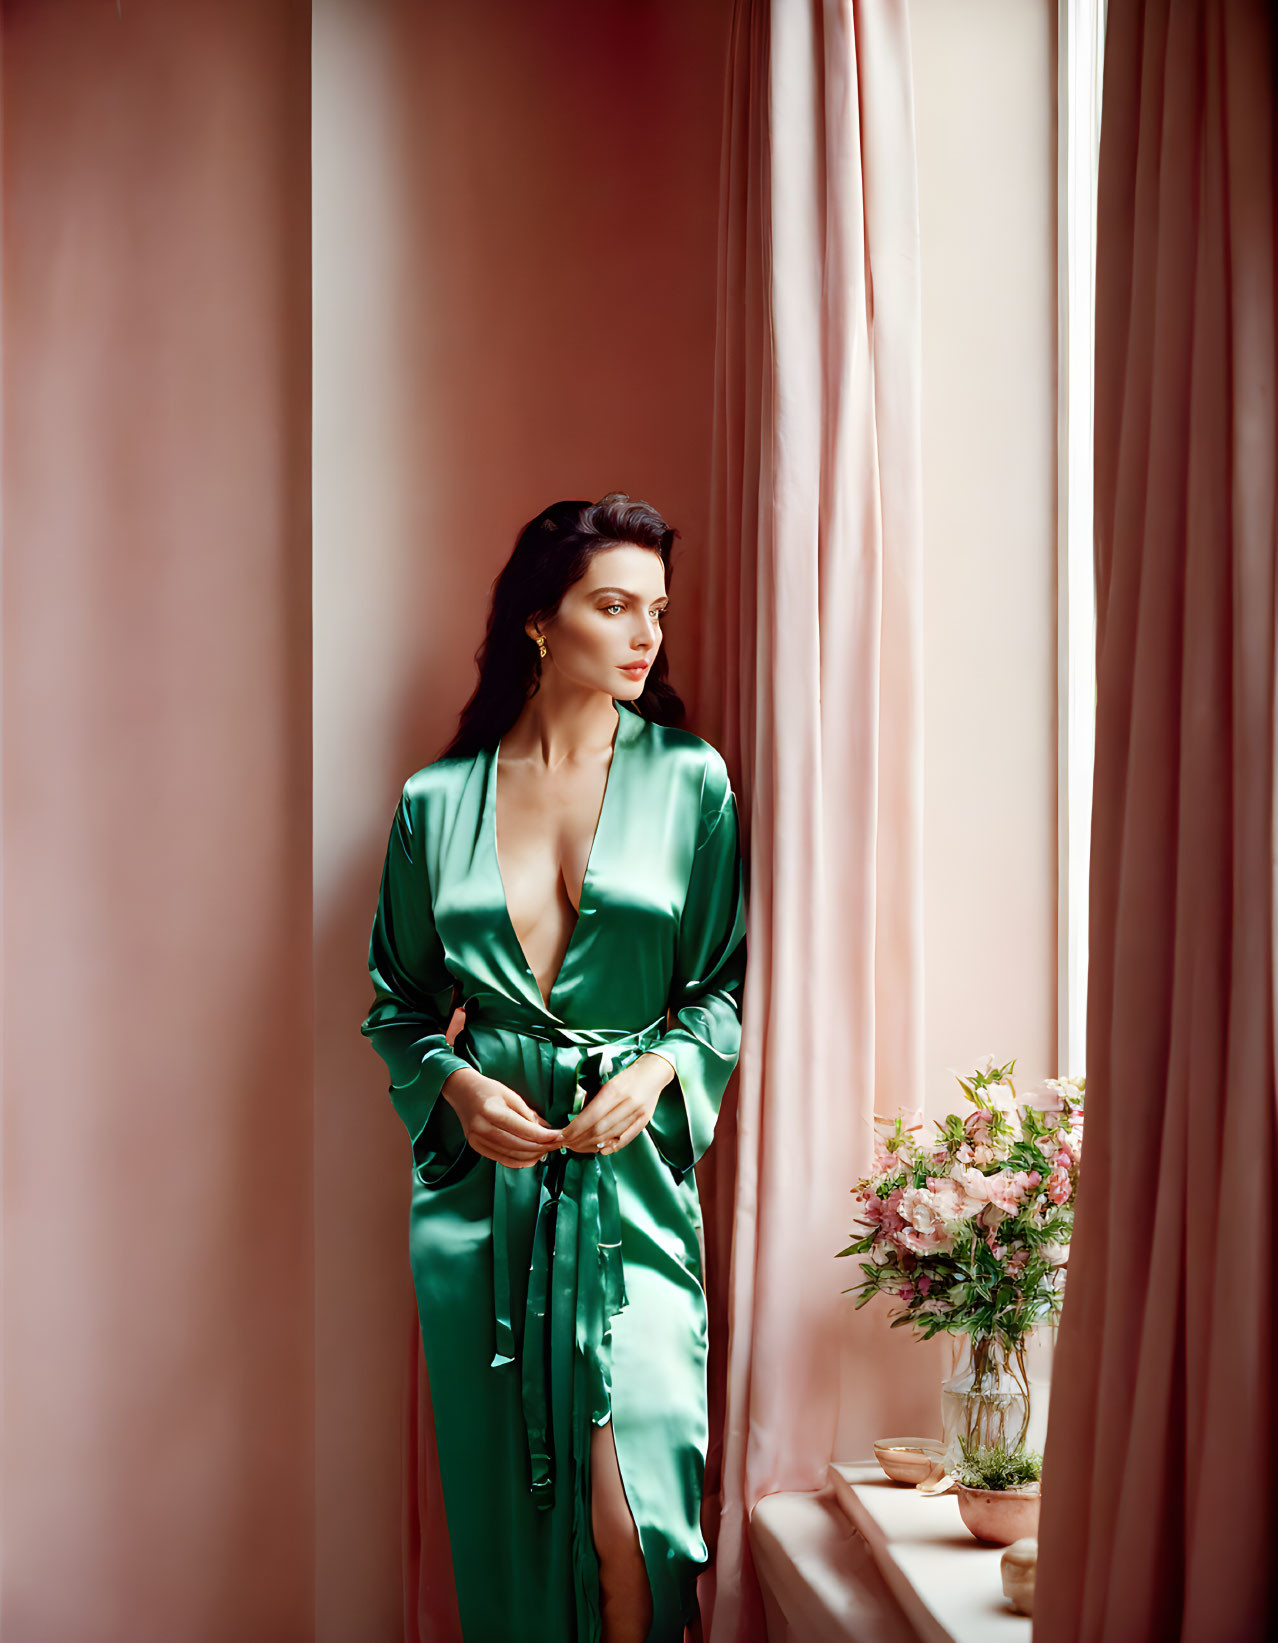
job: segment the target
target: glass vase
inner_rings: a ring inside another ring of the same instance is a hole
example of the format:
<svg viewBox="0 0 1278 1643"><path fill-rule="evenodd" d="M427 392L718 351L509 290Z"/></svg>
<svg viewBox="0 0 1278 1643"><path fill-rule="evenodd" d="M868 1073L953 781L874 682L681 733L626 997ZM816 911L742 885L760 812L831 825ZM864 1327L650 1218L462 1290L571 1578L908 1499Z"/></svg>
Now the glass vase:
<svg viewBox="0 0 1278 1643"><path fill-rule="evenodd" d="M948 1471L962 1460L964 1449L1000 1448L1013 1452L1024 1447L1034 1447L1037 1426L1025 1345L1010 1347L995 1336L955 1336L957 1347L952 1375L942 1385L942 1422L945 1463Z"/></svg>

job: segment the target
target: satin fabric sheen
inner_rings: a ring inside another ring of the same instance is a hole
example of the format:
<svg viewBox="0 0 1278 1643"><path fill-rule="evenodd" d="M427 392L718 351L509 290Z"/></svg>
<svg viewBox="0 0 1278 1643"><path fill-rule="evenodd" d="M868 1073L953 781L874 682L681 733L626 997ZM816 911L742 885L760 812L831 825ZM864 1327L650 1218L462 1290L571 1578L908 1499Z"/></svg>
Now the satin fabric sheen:
<svg viewBox="0 0 1278 1643"><path fill-rule="evenodd" d="M723 1094L739 1054L746 939L739 814L723 757L691 732L653 724L616 702L618 722L607 784L581 891L577 922L549 998L544 1002L509 918L495 844L496 748L436 761L408 778L393 820L368 955L376 1002L361 1027L390 1069L390 1096L412 1139L414 1188L410 1216L410 1254L431 1393L459 1612L465 1643L596 1643L601 1636L598 1563L590 1520L590 1427L611 1419L621 1475L639 1534L654 1603L649 1643L681 1643L708 1552L699 1526L707 1440L707 1312L701 1258L701 1210L693 1167L711 1142ZM509 1169L473 1151L440 1087L451 1072L468 1064L514 1088L553 1124L564 1125L607 1080L648 1048L660 1051L677 1069L645 1131L609 1157L561 1149L527 1169ZM458 1004L467 1017L451 1048L444 1032Z"/></svg>

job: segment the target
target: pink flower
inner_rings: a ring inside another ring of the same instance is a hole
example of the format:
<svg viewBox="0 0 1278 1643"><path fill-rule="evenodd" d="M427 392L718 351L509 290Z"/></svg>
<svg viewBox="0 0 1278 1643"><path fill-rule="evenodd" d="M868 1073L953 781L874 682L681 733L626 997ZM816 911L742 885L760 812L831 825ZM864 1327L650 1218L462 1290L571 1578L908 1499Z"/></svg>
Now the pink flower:
<svg viewBox="0 0 1278 1643"><path fill-rule="evenodd" d="M952 1178L957 1181L972 1201L986 1206L1006 1215L1016 1214L1029 1191L1041 1181L1042 1177L1036 1172L1002 1170L989 1175L969 1167L955 1167ZM982 1213L983 1224L989 1225L991 1217Z"/></svg>
<svg viewBox="0 0 1278 1643"><path fill-rule="evenodd" d="M1000 1116L1008 1127L1013 1138L1020 1138L1023 1132L1020 1108L1015 1090L1010 1083L1003 1082L998 1084L988 1086L981 1092L982 1100L992 1111Z"/></svg>
<svg viewBox="0 0 1278 1643"><path fill-rule="evenodd" d="M907 1132L919 1130L924 1124L924 1114L922 1109L903 1109L889 1117L884 1115L874 1114L873 1121L876 1132L882 1139L886 1140L894 1137L896 1132L896 1118L900 1117L903 1131Z"/></svg>
<svg viewBox="0 0 1278 1643"><path fill-rule="evenodd" d="M910 1166L917 1144L917 1134L923 1127L924 1115L920 1109L903 1109L889 1117L876 1113L873 1117L873 1169L875 1176L893 1175ZM901 1129L898 1135L898 1120Z"/></svg>
<svg viewBox="0 0 1278 1643"><path fill-rule="evenodd" d="M953 1222L968 1216L978 1207L980 1200L974 1199L961 1180L952 1175L939 1177L928 1177L927 1184L940 1216L947 1222Z"/></svg>
<svg viewBox="0 0 1278 1643"><path fill-rule="evenodd" d="M895 1235L904 1224L897 1211L903 1189L896 1188L885 1198L880 1198L876 1193L870 1192L864 1197L861 1218L865 1225L886 1237Z"/></svg>
<svg viewBox="0 0 1278 1643"><path fill-rule="evenodd" d="M1016 1092L1009 1082L1003 1081L996 1084L987 1085L981 1093L983 1099L991 1108L1019 1121Z"/></svg>
<svg viewBox="0 0 1278 1643"><path fill-rule="evenodd" d="M976 1169L961 1167L954 1170L952 1179L957 1180L971 1199L992 1205L1008 1214L1014 1214L1033 1184L1028 1173L1023 1171L1011 1172L1005 1170L986 1175Z"/></svg>
<svg viewBox="0 0 1278 1643"><path fill-rule="evenodd" d="M896 1242L903 1249L912 1254L923 1256L948 1252L952 1245L952 1238L943 1230L932 1230L921 1232L906 1224L896 1235Z"/></svg>
<svg viewBox="0 0 1278 1643"><path fill-rule="evenodd" d="M1023 1171L1010 1172L1004 1171L989 1179L999 1182L997 1192L991 1190L991 1199L1010 1214L1016 1213L1028 1193L1041 1179L1037 1172L1030 1173Z"/></svg>
<svg viewBox="0 0 1278 1643"><path fill-rule="evenodd" d="M978 1110L967 1116L964 1122L966 1142L962 1149L973 1164L980 1168L996 1162L998 1153L992 1132L992 1116L984 1110Z"/></svg>
<svg viewBox="0 0 1278 1643"><path fill-rule="evenodd" d="M967 1141L975 1147L992 1145L993 1114L983 1109L977 1109L964 1118L964 1130Z"/></svg>
<svg viewBox="0 0 1278 1643"><path fill-rule="evenodd" d="M1058 1206L1065 1204L1071 1196L1072 1188L1068 1169L1057 1163L1053 1168L1049 1177L1046 1191L1049 1199Z"/></svg>
<svg viewBox="0 0 1278 1643"><path fill-rule="evenodd" d="M1054 1113L1064 1111L1066 1105L1059 1080L1045 1079L1025 1087L1021 1091L1023 1101L1045 1113Z"/></svg>
<svg viewBox="0 0 1278 1643"><path fill-rule="evenodd" d="M898 1212L903 1223L896 1233L896 1241L904 1248L916 1254L926 1254L952 1248L952 1232L937 1198L929 1188L907 1188L901 1194Z"/></svg>
<svg viewBox="0 0 1278 1643"><path fill-rule="evenodd" d="M980 1170L967 1165L956 1165L953 1170L950 1179L964 1191L968 1200L976 1204L982 1204L990 1201L987 1183L989 1179Z"/></svg>
<svg viewBox="0 0 1278 1643"><path fill-rule="evenodd" d="M979 1107L964 1119L965 1138L971 1149L971 1161L979 1167L986 1166L1005 1156L1010 1145L1023 1134L1019 1110L1015 1103L1015 1093L1009 1084L988 1086L982 1093L982 1099L988 1101L990 1109ZM995 1134L996 1121L1001 1125Z"/></svg>
<svg viewBox="0 0 1278 1643"><path fill-rule="evenodd" d="M965 1156L964 1161L969 1161L977 1167L982 1168L997 1162L1000 1155L1000 1147L992 1132L993 1117L989 1112L979 1109L966 1117L964 1124L966 1142L960 1150Z"/></svg>

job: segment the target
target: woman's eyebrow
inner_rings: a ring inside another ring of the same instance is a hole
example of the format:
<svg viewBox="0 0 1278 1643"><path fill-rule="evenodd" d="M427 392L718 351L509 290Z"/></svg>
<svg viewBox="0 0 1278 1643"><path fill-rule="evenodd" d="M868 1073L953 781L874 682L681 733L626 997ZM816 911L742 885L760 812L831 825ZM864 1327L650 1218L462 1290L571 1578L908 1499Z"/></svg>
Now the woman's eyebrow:
<svg viewBox="0 0 1278 1643"><path fill-rule="evenodd" d="M606 593L619 593L629 598L638 599L638 595L629 590L617 587L605 587L593 590L595 595ZM668 602L668 595L660 595L653 602L663 601Z"/></svg>

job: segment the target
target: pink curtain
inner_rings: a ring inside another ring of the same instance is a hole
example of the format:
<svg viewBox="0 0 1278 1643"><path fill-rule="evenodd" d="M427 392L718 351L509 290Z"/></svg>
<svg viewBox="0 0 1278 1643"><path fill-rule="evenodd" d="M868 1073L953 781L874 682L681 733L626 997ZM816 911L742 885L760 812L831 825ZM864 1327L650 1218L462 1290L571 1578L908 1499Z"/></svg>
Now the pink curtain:
<svg viewBox="0 0 1278 1643"><path fill-rule="evenodd" d="M1096 425L1098 699L1093 828L1088 1043L1088 1131L1045 1459L1035 1643L1244 1643L1278 1634L1278 1512L1270 1477L1274 1436L1275 1135L1274 998L1275 295L1274 106L1269 12L1261 0L1111 0L1105 58L1099 214Z"/></svg>
<svg viewBox="0 0 1278 1643"><path fill-rule="evenodd" d="M309 399L309 5L296 0L7 1L3 15L3 871L3 1581L0 1633L10 1643L271 1643L312 1636L314 1624L314 1377L311 1029Z"/></svg>
<svg viewBox="0 0 1278 1643"><path fill-rule="evenodd" d="M763 1639L763 1614L747 1541L748 1512L770 1490L820 1488L833 1450L851 1281L833 1255L845 1242L849 1187L870 1161L872 1110L921 1105L921 669L920 290L910 53L905 0L739 0L734 17L724 133L712 532L702 596L698 722L729 758L743 803L750 861L750 962L733 1147L719 1143L707 1158L713 1321L727 1337L726 1405L707 1489L719 1488L716 1564L702 1580L710 1643Z"/></svg>

